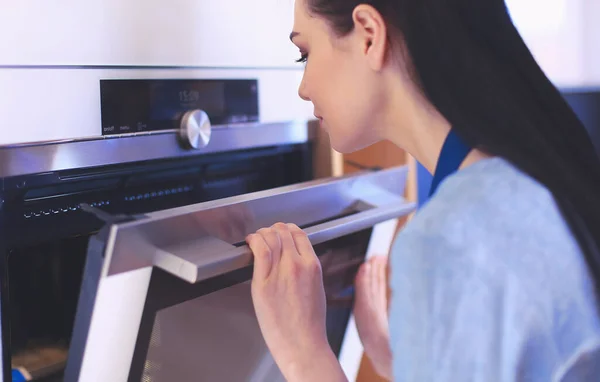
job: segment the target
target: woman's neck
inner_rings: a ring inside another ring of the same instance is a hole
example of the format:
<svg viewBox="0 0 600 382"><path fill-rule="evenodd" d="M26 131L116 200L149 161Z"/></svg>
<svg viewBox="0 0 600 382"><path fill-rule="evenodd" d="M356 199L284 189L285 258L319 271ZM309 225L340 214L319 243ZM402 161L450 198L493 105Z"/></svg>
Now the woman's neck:
<svg viewBox="0 0 600 382"><path fill-rule="evenodd" d="M407 96L405 92L399 92L389 97L387 105L388 109L382 112L388 117L384 124L386 128L382 130L385 139L408 152L431 173L434 173L442 147L451 128L450 123L430 104L424 99L420 93ZM461 164L461 169L489 156L478 150L472 150ZM397 105L403 105L400 109Z"/></svg>

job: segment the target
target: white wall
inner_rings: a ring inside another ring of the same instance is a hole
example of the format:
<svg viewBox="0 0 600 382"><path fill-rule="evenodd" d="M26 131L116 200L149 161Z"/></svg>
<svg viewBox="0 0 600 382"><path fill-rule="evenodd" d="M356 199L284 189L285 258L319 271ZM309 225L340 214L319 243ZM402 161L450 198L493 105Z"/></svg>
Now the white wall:
<svg viewBox="0 0 600 382"><path fill-rule="evenodd" d="M505 0L514 22L539 64L553 82L558 86L588 86L600 83L600 26L600 0Z"/></svg>
<svg viewBox="0 0 600 382"><path fill-rule="evenodd" d="M584 15L584 43L587 48L586 52L585 71L589 78L589 82L595 85L600 85L600 0L583 0L585 4L583 15Z"/></svg>
<svg viewBox="0 0 600 382"><path fill-rule="evenodd" d="M13 1L0 1L0 65L140 65L213 66L249 66L254 67L293 66L297 51L290 42L288 37L292 27L293 13L293 0L90 0L83 1L63 0L25 0Z"/></svg>

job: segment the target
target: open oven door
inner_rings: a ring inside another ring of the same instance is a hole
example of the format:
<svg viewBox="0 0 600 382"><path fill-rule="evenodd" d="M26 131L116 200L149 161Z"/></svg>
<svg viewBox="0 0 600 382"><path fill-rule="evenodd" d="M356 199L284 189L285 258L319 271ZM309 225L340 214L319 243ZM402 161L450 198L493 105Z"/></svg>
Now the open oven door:
<svg viewBox="0 0 600 382"><path fill-rule="evenodd" d="M108 216L100 211L89 209L107 222L103 230L90 239L88 255L65 376L65 381L254 381L277 381L283 379L264 342L253 309L250 291L252 255L244 241L245 235L280 221L294 223L305 229L322 263L327 299L327 334L332 347L350 380L355 378L362 352L351 315L353 283L358 266L372 253L386 254L394 236L397 219L412 212L416 206L403 198L408 167L403 167L320 180L137 216Z"/></svg>

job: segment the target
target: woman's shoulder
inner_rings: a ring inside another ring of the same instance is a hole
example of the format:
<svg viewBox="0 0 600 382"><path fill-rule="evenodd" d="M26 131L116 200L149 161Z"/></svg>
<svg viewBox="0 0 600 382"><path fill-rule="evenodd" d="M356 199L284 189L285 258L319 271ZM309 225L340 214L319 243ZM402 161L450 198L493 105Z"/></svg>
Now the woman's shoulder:
<svg viewBox="0 0 600 382"><path fill-rule="evenodd" d="M490 273L488 281L501 286L506 277L515 277L535 290L550 277L568 277L575 283L586 271L585 261L576 240L572 235L551 193L542 185L501 158L491 158L476 163L450 176L440 186L433 198L420 209L399 235L394 246L394 256L399 255L398 261L437 264L436 269L444 268L470 270L476 273Z"/></svg>
<svg viewBox="0 0 600 382"><path fill-rule="evenodd" d="M591 281L583 253L563 218L551 193L543 186L502 159L492 158L477 163L448 178L439 188L437 193L414 217L399 235L395 243L392 263L401 264L396 275L403 275L404 269L412 268L413 275L417 269L430 276L436 283L440 280L436 275L452 275L447 283L465 286L469 277L475 277L488 288L502 293L509 281L519 285L518 289L534 301L544 300L548 307L564 299L578 299L582 305L592 304Z"/></svg>
<svg viewBox="0 0 600 382"><path fill-rule="evenodd" d="M495 157L481 160L450 176L441 183L436 193L415 215L407 229L439 234L444 232L449 239L459 239L468 233L476 237L496 236L505 231L520 231L525 227L537 224L547 226L562 222L562 218L552 195L547 188L503 159Z"/></svg>

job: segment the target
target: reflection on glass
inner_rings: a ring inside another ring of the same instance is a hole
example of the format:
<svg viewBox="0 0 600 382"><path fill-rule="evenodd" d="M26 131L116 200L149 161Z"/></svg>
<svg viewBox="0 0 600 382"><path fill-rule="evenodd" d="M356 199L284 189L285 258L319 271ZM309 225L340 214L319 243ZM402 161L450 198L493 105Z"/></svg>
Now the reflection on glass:
<svg viewBox="0 0 600 382"><path fill-rule="evenodd" d="M246 282L160 311L156 316L143 376L143 382L177 381L284 381L263 340L253 308L249 282Z"/></svg>

